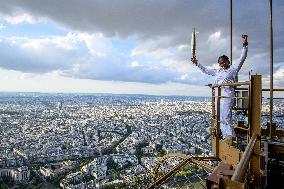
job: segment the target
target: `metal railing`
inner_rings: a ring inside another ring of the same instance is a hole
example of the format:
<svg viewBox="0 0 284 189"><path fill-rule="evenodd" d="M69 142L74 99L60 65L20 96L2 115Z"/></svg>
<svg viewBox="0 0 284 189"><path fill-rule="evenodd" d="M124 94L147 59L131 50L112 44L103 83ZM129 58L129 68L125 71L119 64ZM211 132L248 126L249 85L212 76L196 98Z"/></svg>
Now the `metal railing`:
<svg viewBox="0 0 284 189"><path fill-rule="evenodd" d="M234 181L243 182L245 173L249 167L251 174L256 175L255 181L258 185L260 182L260 167L258 166L260 163L260 141L257 136L261 136L261 101L262 91L261 76L257 75L252 76L250 81L241 82L233 83L228 83L217 85L211 85L212 101L212 108L211 127L216 132L212 132L213 136L214 143L212 146L215 156L220 158L226 162L230 156L230 152L220 150L220 122L223 120L220 120L220 115L222 112L220 111L221 99L247 100L247 106L244 110L247 116L247 127L241 128L243 132L248 136L246 141L247 145L245 151L241 156L241 151L239 154L242 158L239 161L235 160L236 165L234 174L231 180ZM247 91L247 96L225 96L221 94L224 87L233 87L237 90L243 91ZM237 148L233 147L226 147L226 149L236 151ZM252 155L252 152L256 153L258 155ZM254 166L248 166L249 164ZM224 147L224 144L221 145Z"/></svg>
<svg viewBox="0 0 284 189"><path fill-rule="evenodd" d="M271 138L276 137L274 136L280 137L284 137L284 131L282 130L278 130L276 129L276 125L274 123L275 120L273 118L273 109L274 108L270 107L269 112L270 110L269 114L269 118L270 116L269 122L267 126L267 129L262 129L262 135L265 135L270 137ZM284 92L284 89L278 88L273 88L272 92ZM266 88L261 90L263 91L261 92L270 92L271 90ZM273 99L284 99L282 98L278 98L273 96ZM272 106L274 105L270 103L269 102L269 106ZM270 98L269 99L270 101Z"/></svg>
<svg viewBox="0 0 284 189"><path fill-rule="evenodd" d="M221 112L220 111L221 99L236 99L234 100L241 99L246 99L249 101L248 103L250 104L250 97L249 99L250 93L250 88L251 82L249 81L243 81L245 82L227 83L211 85L212 105L211 123L211 127L213 136L213 140L215 140L215 150L214 148L215 156L218 157L219 157L219 149L220 133L221 135L220 128L220 122L221 124L220 116ZM232 87L237 88L235 87L245 86L243 85L248 85L248 87L246 88L242 88L239 90L246 90L248 91L248 95L247 97L229 96L222 96L222 88L225 87ZM216 94L216 89L217 91L217 97Z"/></svg>

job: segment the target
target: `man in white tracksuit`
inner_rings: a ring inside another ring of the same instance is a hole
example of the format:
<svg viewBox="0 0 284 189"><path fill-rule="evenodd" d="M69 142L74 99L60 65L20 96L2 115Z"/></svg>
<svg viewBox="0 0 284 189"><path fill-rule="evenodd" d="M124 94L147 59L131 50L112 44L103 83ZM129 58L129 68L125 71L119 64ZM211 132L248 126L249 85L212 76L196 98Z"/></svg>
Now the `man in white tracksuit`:
<svg viewBox="0 0 284 189"><path fill-rule="evenodd" d="M210 69L201 65L202 64L198 63L195 57L191 59L192 63L199 67L203 73L213 76L215 76L215 80L214 84L231 83L237 82L237 77L238 73L242 66L247 56L248 44L247 40L248 36L246 35L242 35L243 47L242 53L239 62L235 63L231 66L230 63L229 58L225 55L220 56L218 60L218 65L219 63L220 68L216 69ZM220 105L220 126L223 137L231 143L232 139L235 135L232 123L232 112L233 102L234 102L233 98L221 98ZM234 97L235 93L233 87L223 86L225 87L221 87L221 96ZM215 96L218 96L217 87L215 91Z"/></svg>

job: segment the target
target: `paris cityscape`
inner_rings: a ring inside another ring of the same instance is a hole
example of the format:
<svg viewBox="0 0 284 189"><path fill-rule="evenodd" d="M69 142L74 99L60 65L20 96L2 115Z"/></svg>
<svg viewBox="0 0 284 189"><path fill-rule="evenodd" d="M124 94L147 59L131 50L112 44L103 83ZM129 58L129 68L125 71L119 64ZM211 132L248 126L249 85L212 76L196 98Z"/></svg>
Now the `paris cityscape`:
<svg viewBox="0 0 284 189"><path fill-rule="evenodd" d="M15 94L1 94L1 155L0 159L1 175L8 174L11 178L11 183L19 183L27 187L57 187L68 188L81 187L98 188L104 186L108 186L126 182L131 183L140 176L144 177L153 169L158 158L168 153L203 154L209 155L211 151L210 143L208 143L209 135L205 130L209 123L210 105L208 98L190 97L171 97L136 95L77 95L73 94L67 95L60 94L56 95L35 93L19 93ZM180 159L175 159L172 164L177 163ZM32 174L37 176L30 179Z"/></svg>
<svg viewBox="0 0 284 189"><path fill-rule="evenodd" d="M110 188L144 188L148 183L148 178L151 174L160 157L170 153L180 153L195 156L212 156L210 140L210 135L205 129L210 126L211 106L211 98L207 97L167 96L101 94L62 94L28 93L1 93L0 104L1 117L0 122L1 139L0 158L1 188ZM176 157L161 165L161 169L166 171L182 160ZM200 176L206 174L203 170L191 168L191 172L185 174L189 176L196 172ZM275 102L275 109L281 116L284 104ZM264 114L269 111L268 104L264 102L263 107ZM280 117L278 125L284 127ZM264 116L263 122L267 121Z"/></svg>

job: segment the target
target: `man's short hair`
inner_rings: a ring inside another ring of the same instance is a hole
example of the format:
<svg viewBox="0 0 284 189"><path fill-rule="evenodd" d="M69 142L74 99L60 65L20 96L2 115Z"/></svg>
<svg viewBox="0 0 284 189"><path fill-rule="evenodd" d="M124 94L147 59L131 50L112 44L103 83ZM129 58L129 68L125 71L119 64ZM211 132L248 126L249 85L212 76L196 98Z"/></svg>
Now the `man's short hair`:
<svg viewBox="0 0 284 189"><path fill-rule="evenodd" d="M225 55L223 55L219 57L218 60L218 64L220 60L220 59L224 59L228 61L229 64L230 62L229 58Z"/></svg>

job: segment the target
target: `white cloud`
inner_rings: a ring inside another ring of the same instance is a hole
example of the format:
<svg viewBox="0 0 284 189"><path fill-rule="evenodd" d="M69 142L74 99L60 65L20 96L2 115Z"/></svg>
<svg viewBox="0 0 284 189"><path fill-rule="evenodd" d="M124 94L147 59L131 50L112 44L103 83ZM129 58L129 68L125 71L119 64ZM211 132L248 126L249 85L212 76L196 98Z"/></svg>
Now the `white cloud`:
<svg viewBox="0 0 284 189"><path fill-rule="evenodd" d="M0 31L5 29L6 27L4 24L0 23Z"/></svg>
<svg viewBox="0 0 284 189"><path fill-rule="evenodd" d="M24 23L33 24L39 22L40 20L44 20L43 18L39 19L37 19L31 15L27 13L20 11L16 11L18 12L14 12L13 15L10 15L0 14L0 19L4 20L11 24L20 24Z"/></svg>
<svg viewBox="0 0 284 189"><path fill-rule="evenodd" d="M177 58L179 52L184 52L188 54L188 45L183 45L177 46L171 49L171 55L165 54L158 57L154 55L144 58L145 54L136 54L134 57L129 54L121 55L121 52L127 52L113 46L112 39L106 37L100 33L95 34L79 33L69 33L65 36L54 36L43 38L35 38L31 39L27 38L1 38L0 47L0 54L2 58L0 65L2 68L21 71L25 73L45 73L56 72L62 76L87 79L113 81L135 82L154 83L164 83L171 82L193 84L206 84L209 77L201 73L197 67L191 64L189 60ZM138 46L159 51L165 50L155 45L155 40L147 41ZM220 40L222 36L218 33L214 33L209 38L213 40ZM209 49L210 55L214 52ZM210 66L216 66L216 64L210 64ZM158 42L165 41L158 39ZM129 52L133 54L133 50Z"/></svg>
<svg viewBox="0 0 284 189"><path fill-rule="evenodd" d="M156 56L149 56L146 63L140 55L136 55L134 60L130 55L122 56L120 53L123 49L118 50L114 47L110 38L107 38L101 34L73 33L69 33L65 36L52 36L43 38L22 38L18 37L6 38L2 37L0 43L0 55L3 59L0 63L0 67L10 70L16 70L25 73L35 74L40 73L57 73L63 76L69 77L98 80L133 82L156 83L178 82L185 83L191 83L191 79L180 79L182 74L191 68L182 61L177 61L173 58L169 58L166 54L163 56L161 55L157 61Z"/></svg>
<svg viewBox="0 0 284 189"><path fill-rule="evenodd" d="M152 51L147 49L137 48L132 51L131 56L137 56L142 55L147 57L151 57L160 58L172 55L172 52L171 54L170 50L163 49L155 50Z"/></svg>
<svg viewBox="0 0 284 189"><path fill-rule="evenodd" d="M138 61L134 61L130 63L130 67L137 67L141 66L141 62L140 64Z"/></svg>
<svg viewBox="0 0 284 189"><path fill-rule="evenodd" d="M284 66L283 66L277 70L274 74L273 77L274 75L273 79L274 77L274 85L278 87L284 86L284 79L283 81L284 75Z"/></svg>
<svg viewBox="0 0 284 189"><path fill-rule="evenodd" d="M173 83L157 84L149 84L133 82L101 81L96 80L80 79L65 77L53 72L44 74L29 74L27 75L17 71L9 71L0 69L0 75L3 75L5 77L0 77L0 91L9 91L32 92L30 91L39 92L60 92L67 93L65 92L88 93L101 93L132 94L141 94L164 95L196 95L200 96L205 95L210 95L207 87L200 87L196 88L195 86L182 84Z"/></svg>
<svg viewBox="0 0 284 189"><path fill-rule="evenodd" d="M0 52L2 59L0 66L7 69L16 70L29 73L44 73L56 70L67 70L72 69L73 66L81 62L82 62L90 56L88 49L84 40L77 34L70 34L70 33L65 36L54 36L42 38L24 38L16 37L6 38L2 37L0 43Z"/></svg>
<svg viewBox="0 0 284 189"><path fill-rule="evenodd" d="M185 74L181 75L180 79L183 80L188 80L189 79L189 75L188 74Z"/></svg>
<svg viewBox="0 0 284 189"><path fill-rule="evenodd" d="M77 34L78 38L79 38L83 40L88 48L91 54L98 56L106 56L106 54L110 54L113 49L112 50L112 45L111 41L105 38L102 33L98 33L90 35L91 34L84 33L80 33L78 36Z"/></svg>
<svg viewBox="0 0 284 189"><path fill-rule="evenodd" d="M224 38L222 37L221 32L222 31L218 31L214 33L209 36L207 42L209 45L209 49L213 51L214 50L222 49L226 47L226 44L228 44L228 41Z"/></svg>
<svg viewBox="0 0 284 189"><path fill-rule="evenodd" d="M173 54L172 50L169 48L168 47L172 40L174 40L170 37L166 36L162 36L157 38L143 41L140 41L139 45L131 51L131 56L137 56L142 55L147 57L156 58L164 58L170 56L174 55Z"/></svg>

